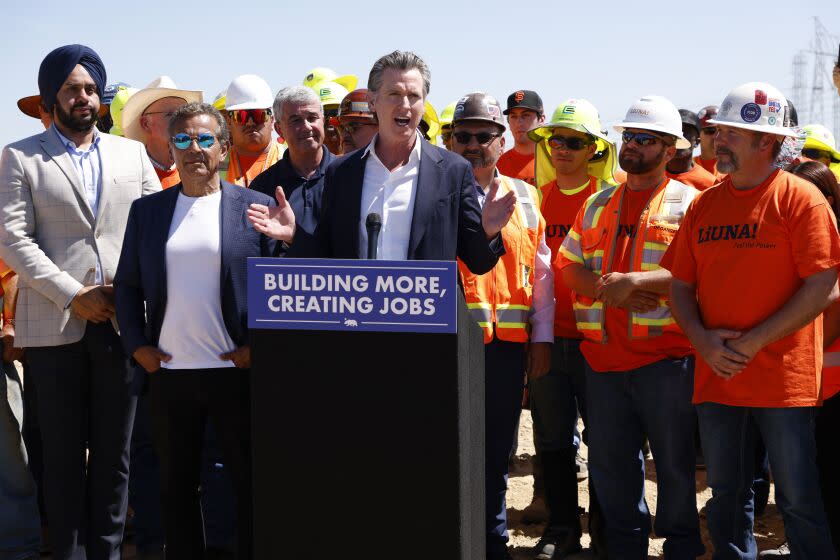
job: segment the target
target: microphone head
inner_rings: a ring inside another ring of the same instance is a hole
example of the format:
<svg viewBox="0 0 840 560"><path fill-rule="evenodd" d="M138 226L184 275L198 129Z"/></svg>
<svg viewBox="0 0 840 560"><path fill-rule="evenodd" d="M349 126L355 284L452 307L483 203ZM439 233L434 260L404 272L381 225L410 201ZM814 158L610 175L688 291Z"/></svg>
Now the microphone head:
<svg viewBox="0 0 840 560"><path fill-rule="evenodd" d="M377 213L373 212L367 215L366 220L366 228L370 230L371 229L375 229L377 230L381 228L382 222L381 216Z"/></svg>

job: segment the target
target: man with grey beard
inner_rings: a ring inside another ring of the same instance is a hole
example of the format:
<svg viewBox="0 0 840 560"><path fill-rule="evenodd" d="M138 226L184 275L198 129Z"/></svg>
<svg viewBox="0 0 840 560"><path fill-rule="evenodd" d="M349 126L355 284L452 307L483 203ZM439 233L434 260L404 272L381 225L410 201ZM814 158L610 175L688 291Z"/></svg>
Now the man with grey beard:
<svg viewBox="0 0 840 560"><path fill-rule="evenodd" d="M486 535L488 560L508 559L505 495L510 451L514 443L522 396L524 370L532 380L548 373L553 342L554 294L549 249L545 241L545 222L539 211L539 198L534 188L523 181L499 175L496 166L505 146L503 117L497 99L477 91L464 96L457 102L453 116L451 150L467 159L473 168L476 194L482 207L492 186L516 193L516 210L501 232L506 247L518 247L505 253L491 271L481 276L475 275L459 260L466 300L471 313L485 333L485 439ZM571 534L557 543L557 553L579 551L579 534Z"/></svg>

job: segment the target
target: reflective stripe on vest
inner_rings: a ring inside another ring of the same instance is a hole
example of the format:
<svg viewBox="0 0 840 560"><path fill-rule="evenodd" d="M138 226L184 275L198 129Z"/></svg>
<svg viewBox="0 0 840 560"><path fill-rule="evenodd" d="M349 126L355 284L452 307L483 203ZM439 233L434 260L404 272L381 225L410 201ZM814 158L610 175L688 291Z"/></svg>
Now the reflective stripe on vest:
<svg viewBox="0 0 840 560"><path fill-rule="evenodd" d="M662 235L649 230L652 223L661 230L675 229L679 224L689 204L697 194L697 190L670 179L665 186L652 194L648 207L643 211L646 221L640 222L631 250L631 271L652 271L660 268L659 264L668 247L667 243L649 239L648 235ZM605 255L611 260L615 245L615 223L600 224L604 211L615 221L623 192L614 186L595 194L586 201L582 223L582 231L576 237L584 267L600 275L610 271L604 268L610 264L604 262ZM630 312L630 338L652 338L668 331L679 331L666 299L660 298L658 307L650 312L642 313ZM573 307L578 329L587 339L599 342L606 342L604 326L605 317L602 303L575 293ZM585 238L586 233L599 231L604 233L594 235L596 245L591 247L580 244L580 239Z"/></svg>
<svg viewBox="0 0 840 560"><path fill-rule="evenodd" d="M506 177L502 177L502 180L507 182L509 187L515 192L517 199L523 203L518 205L523 216L526 227L530 229L537 229L539 224L539 216L537 212L537 207L538 201L534 200L531 194L531 187L525 182L521 180Z"/></svg>

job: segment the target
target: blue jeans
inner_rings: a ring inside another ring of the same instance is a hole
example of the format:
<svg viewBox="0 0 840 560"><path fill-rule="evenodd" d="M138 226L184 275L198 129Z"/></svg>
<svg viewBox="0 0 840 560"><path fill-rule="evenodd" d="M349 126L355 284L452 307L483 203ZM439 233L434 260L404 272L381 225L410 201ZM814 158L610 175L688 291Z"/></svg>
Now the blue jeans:
<svg viewBox="0 0 840 560"><path fill-rule="evenodd" d="M552 353L551 369L546 375L537 380L529 382L529 392L535 444L540 451L558 451L579 446L575 440L578 412L578 407L586 424L585 373L585 361L580 351L580 340L555 338Z"/></svg>
<svg viewBox="0 0 840 560"><path fill-rule="evenodd" d="M586 378L590 475L598 496L605 520L608 555L611 560L647 558L650 517L644 494L645 467L642 450L645 436L649 441L656 468L658 492L657 511L654 527L656 535L665 538L664 552L666 559L685 559L700 556L705 551L700 536L695 494L695 416L692 404L694 358L687 357L679 359L666 359L634 370L602 373L596 372L587 365Z"/></svg>
<svg viewBox="0 0 840 560"><path fill-rule="evenodd" d="M551 369L546 375L529 383L529 397L534 430L534 441L543 470L542 475L546 504L549 511L549 523L552 527L566 529L580 533L578 490L575 459L579 443L576 433L578 408L586 423L585 377L585 362L580 350L580 340L555 338L552 353Z"/></svg>
<svg viewBox="0 0 840 560"><path fill-rule="evenodd" d="M23 407L21 382L14 364L2 363L3 371L0 375L0 396L7 398L0 402L0 557L4 560L17 560L39 555L40 543L40 519L37 500L37 490L27 465L27 453L21 434Z"/></svg>
<svg viewBox="0 0 840 560"><path fill-rule="evenodd" d="M753 422L765 441L776 490L776 502L783 515L785 530L793 559L830 559L835 557L824 512L815 457L816 449L814 436L816 407L787 408L756 408L729 406L716 403L702 403L697 406L701 435L706 462L708 483L714 493L706 506L709 530L715 549L714 560L737 559L750 560L756 558L757 548L753 533L753 474L755 433L751 428Z"/></svg>

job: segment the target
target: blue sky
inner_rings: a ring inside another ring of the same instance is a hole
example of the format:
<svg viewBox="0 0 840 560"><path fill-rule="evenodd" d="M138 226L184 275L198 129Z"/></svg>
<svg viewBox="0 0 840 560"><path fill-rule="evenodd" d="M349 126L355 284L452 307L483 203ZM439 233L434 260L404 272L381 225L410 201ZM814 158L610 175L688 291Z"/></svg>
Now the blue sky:
<svg viewBox="0 0 840 560"><path fill-rule="evenodd" d="M767 81L791 95L793 55L810 46L815 15L831 33L840 34L840 8L837 0L662 2L622 2L611 0L596 2L458 2L434 0L419 2L348 1L290 2L283 0L261 0L194 3L156 0L79 4L46 0L36 3L13 1L4 6L4 30L0 37L6 87L0 88L0 146L39 131L41 124L17 111L16 99L37 92L37 69L46 52L64 43L81 42L97 50L105 62L110 80L142 87L162 73L170 76L183 88L203 90L210 100L238 74L255 73L264 77L273 89L300 82L311 67L328 66L342 73L356 73L364 85L370 65L379 56L394 49L414 50L428 61L432 72L431 101L438 110L468 91L483 90L503 100L515 89L534 89L543 96L548 114L567 97L586 97L598 107L606 124L619 121L633 100L644 94L663 94L680 107L694 109L720 101L731 87L749 81Z"/></svg>

